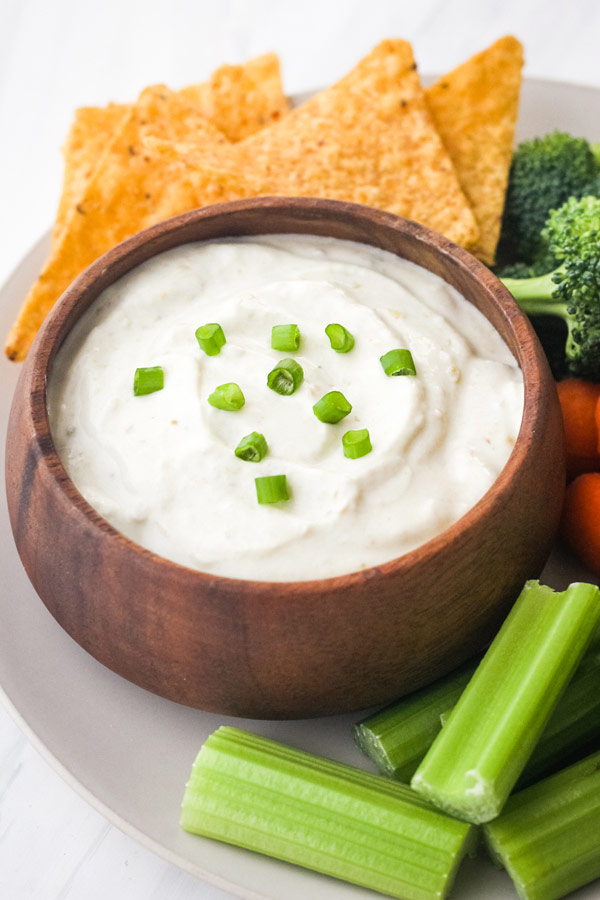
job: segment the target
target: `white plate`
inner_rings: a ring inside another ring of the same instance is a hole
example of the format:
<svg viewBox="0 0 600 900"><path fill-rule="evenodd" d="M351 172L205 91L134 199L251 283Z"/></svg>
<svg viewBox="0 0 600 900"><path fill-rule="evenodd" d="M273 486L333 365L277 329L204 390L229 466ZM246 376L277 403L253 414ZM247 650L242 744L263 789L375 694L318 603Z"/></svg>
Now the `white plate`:
<svg viewBox="0 0 600 900"><path fill-rule="evenodd" d="M0 683L7 706L34 745L74 789L118 827L177 866L239 897L266 900L302 900L311 895L327 900L370 900L372 892L246 851L184 833L178 826L180 800L193 760L202 742L220 723L231 722L276 739L359 766L369 765L354 747L350 728L357 715L291 722L233 720L188 709L148 693L117 676L84 652L54 621L33 590L18 559L10 531L5 501L0 504ZM600 89L529 80L524 86L518 139L558 128L600 140ZM507 876L482 859L463 864L453 896L457 900L515 900L516 895ZM0 292L0 334L6 334L24 296L39 271L50 241L47 234L30 251ZM0 361L0 428L4 430L19 368L2 357ZM587 575L572 562L555 554L545 573L545 580L557 588ZM578 893L579 900L599 900L599 882Z"/></svg>

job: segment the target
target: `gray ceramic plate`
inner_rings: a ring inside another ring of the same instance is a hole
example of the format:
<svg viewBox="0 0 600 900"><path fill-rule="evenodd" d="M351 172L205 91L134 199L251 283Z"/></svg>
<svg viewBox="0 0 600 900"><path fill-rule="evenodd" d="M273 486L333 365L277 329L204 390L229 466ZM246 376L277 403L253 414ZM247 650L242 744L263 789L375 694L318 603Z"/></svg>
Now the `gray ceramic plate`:
<svg viewBox="0 0 600 900"><path fill-rule="evenodd" d="M350 728L357 716L290 722L241 721L195 711L151 695L120 678L91 658L61 630L34 593L21 566L10 533L6 504L0 503L0 683L5 703L34 745L72 787L119 828L176 865L239 897L266 900L303 900L310 895L325 900L362 900L376 896L371 892L249 852L186 834L178 826L180 800L194 757L208 734L227 721L274 738L360 767L369 765L353 747ZM560 128L598 140L600 136L600 89L530 80L524 84L518 138L523 138ZM452 896L458 900L513 900L517 896L507 876L483 860L465 862ZM6 334L24 296L39 271L49 244L48 234L35 245L0 292L0 334ZM19 367L0 359L0 426L4 432ZM544 579L557 588L587 576L571 562L555 553ZM579 892L580 900L600 899L598 882Z"/></svg>

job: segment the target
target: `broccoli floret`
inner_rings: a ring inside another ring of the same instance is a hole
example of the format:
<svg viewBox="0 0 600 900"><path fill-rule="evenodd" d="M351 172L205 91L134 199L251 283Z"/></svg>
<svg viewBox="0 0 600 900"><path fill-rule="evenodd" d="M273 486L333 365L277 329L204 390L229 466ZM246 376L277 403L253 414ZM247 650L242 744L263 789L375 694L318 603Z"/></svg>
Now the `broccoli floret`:
<svg viewBox="0 0 600 900"><path fill-rule="evenodd" d="M532 266L524 262L516 262L494 267L494 273L501 279L527 279L533 277L539 273L534 272Z"/></svg>
<svg viewBox="0 0 600 900"><path fill-rule="evenodd" d="M556 266L556 259L547 252L534 262L530 264L523 262L516 262L498 266L494 268L495 275L502 279L506 278L521 279L534 277L551 272Z"/></svg>
<svg viewBox="0 0 600 900"><path fill-rule="evenodd" d="M595 196L585 196L579 199L571 197L558 209L552 210L542 231L542 236L554 258L559 261L578 254L580 246L586 246L588 242L596 240L600 225L600 199Z"/></svg>
<svg viewBox="0 0 600 900"><path fill-rule="evenodd" d="M600 381L600 197L585 197L578 200L571 198L560 208L552 213L543 232L550 251L562 265L547 275L525 279L502 279L523 311L529 315L555 315L566 321L568 331L565 352L567 367L571 374Z"/></svg>
<svg viewBox="0 0 600 900"><path fill-rule="evenodd" d="M598 177L598 164L589 143L584 138L576 138L566 133L554 132L543 137L530 140L520 144L513 156L509 176L499 247L499 258L508 261L520 260L531 264L544 249L541 232L551 210L559 207L570 197L577 198L594 191L593 187Z"/></svg>
<svg viewBox="0 0 600 900"><path fill-rule="evenodd" d="M600 196L600 174L598 174L588 185L584 191L582 192L582 196L587 195ZM598 162L598 166L600 167L600 162Z"/></svg>

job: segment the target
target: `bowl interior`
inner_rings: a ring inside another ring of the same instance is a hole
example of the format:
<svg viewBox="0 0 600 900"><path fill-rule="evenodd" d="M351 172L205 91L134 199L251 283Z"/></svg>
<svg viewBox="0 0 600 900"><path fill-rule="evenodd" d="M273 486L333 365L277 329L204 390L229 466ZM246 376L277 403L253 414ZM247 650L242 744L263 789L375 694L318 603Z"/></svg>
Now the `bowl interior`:
<svg viewBox="0 0 600 900"><path fill-rule="evenodd" d="M522 424L515 447L500 477L490 490L495 490L511 478L511 471L524 451L531 419L538 409L539 366L545 362L533 330L509 293L488 268L466 251L424 226L371 208L335 201L300 198L260 198L231 202L189 212L152 227L123 242L90 266L69 288L46 322L34 347L40 400L35 423L47 440L52 442L47 412L46 387L56 355L71 329L106 287L149 258L184 243L239 236L274 234L308 234L354 241L387 250L429 270L451 284L490 321L517 360L522 371L525 391ZM121 539L128 540L96 513L75 488L56 454L53 464L60 477L61 486L78 505ZM409 566L412 553L422 553L427 546L434 554L438 540L448 541L466 524L464 520L481 506L480 500L467 514L431 541L397 559ZM132 542L140 551L151 553ZM152 553L157 561L164 559Z"/></svg>

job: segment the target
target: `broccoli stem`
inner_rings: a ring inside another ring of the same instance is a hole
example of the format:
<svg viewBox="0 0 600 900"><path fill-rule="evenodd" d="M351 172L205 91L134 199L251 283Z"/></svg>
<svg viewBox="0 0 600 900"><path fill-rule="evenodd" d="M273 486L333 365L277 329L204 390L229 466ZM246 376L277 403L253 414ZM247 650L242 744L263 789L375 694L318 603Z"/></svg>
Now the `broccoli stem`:
<svg viewBox="0 0 600 900"><path fill-rule="evenodd" d="M563 270L562 266L549 273L541 276L522 279L509 278L501 279L502 283L507 287L523 311L529 314L537 314L540 301L552 301L552 297L556 287L554 276ZM561 314L555 312L559 305L551 303L547 314Z"/></svg>
<svg viewBox="0 0 600 900"><path fill-rule="evenodd" d="M576 322L568 311L567 304L553 299L557 283L554 276L564 271L564 264L546 275L523 279L506 278L501 280L513 296L522 311L527 315L550 315L562 318L567 326L566 354L568 359L574 352L577 345L572 333Z"/></svg>

